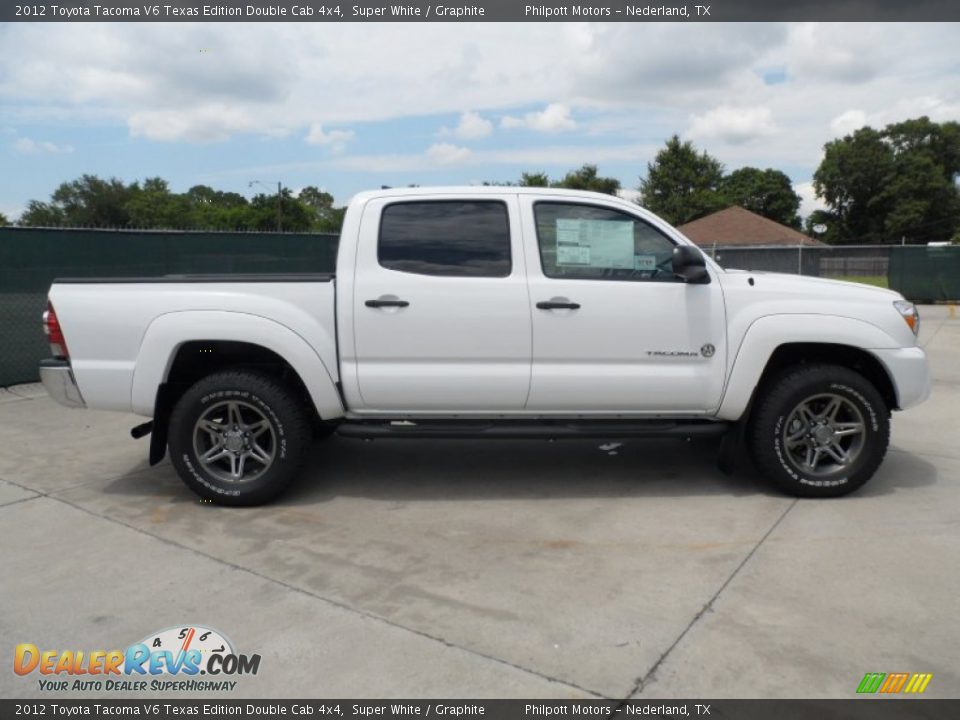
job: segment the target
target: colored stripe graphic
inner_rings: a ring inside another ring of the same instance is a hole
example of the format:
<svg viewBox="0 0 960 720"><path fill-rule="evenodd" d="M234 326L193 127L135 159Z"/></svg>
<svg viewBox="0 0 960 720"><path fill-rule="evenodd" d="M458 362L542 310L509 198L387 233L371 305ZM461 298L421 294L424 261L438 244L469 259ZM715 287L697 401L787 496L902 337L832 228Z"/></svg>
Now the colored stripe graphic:
<svg viewBox="0 0 960 720"><path fill-rule="evenodd" d="M933 673L866 673L855 691L859 694L895 694L900 693L919 694L923 693L933 677Z"/></svg>
<svg viewBox="0 0 960 720"><path fill-rule="evenodd" d="M899 693L909 677L909 673L890 673L878 692L882 693L891 694Z"/></svg>
<svg viewBox="0 0 960 720"><path fill-rule="evenodd" d="M876 693L885 677L885 673L866 673L857 689L856 693L867 694Z"/></svg>
<svg viewBox="0 0 960 720"><path fill-rule="evenodd" d="M914 673L911 678L904 691L906 693L919 694L924 692L932 677L932 673Z"/></svg>

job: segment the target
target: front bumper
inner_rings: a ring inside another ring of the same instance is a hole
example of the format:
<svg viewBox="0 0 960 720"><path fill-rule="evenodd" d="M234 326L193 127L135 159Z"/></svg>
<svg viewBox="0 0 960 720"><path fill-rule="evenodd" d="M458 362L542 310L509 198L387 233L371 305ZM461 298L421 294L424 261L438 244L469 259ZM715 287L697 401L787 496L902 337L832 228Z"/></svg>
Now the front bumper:
<svg viewBox="0 0 960 720"><path fill-rule="evenodd" d="M48 394L61 405L74 408L85 408L86 406L75 379L68 360L46 359L41 361L39 368L41 381Z"/></svg>
<svg viewBox="0 0 960 720"><path fill-rule="evenodd" d="M876 349L871 351L884 365L893 381L897 396L897 407L902 410L921 403L929 397L931 386L928 362L924 350L920 347L894 349Z"/></svg>

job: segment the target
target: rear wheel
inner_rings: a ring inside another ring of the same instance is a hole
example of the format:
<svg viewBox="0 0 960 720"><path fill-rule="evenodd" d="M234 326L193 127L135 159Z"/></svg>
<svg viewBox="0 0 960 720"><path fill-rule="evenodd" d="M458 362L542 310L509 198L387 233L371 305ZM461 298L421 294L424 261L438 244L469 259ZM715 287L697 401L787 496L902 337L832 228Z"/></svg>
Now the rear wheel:
<svg viewBox="0 0 960 720"><path fill-rule="evenodd" d="M836 497L852 492L868 481L879 466L888 448L890 427L887 407L876 388L862 376L844 367L822 364L804 366L784 372L765 387L752 416L749 437L751 453L759 470L779 488L790 494L802 497Z"/></svg>
<svg viewBox="0 0 960 720"><path fill-rule="evenodd" d="M224 371L209 376L199 381L180 398L170 417L169 442L172 462L186 485L203 498L222 505L255 505L267 502L278 496L298 473L310 444L312 428L309 415L303 403L288 387L265 375L244 371Z"/></svg>

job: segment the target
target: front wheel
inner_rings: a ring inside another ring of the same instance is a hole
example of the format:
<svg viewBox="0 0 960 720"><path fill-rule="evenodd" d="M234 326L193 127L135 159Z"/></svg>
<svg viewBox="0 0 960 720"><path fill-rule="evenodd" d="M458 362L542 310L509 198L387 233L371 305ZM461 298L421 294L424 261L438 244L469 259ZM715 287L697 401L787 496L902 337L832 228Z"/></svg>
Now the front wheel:
<svg viewBox="0 0 960 720"><path fill-rule="evenodd" d="M822 364L804 366L786 371L762 390L750 424L749 442L753 460L762 474L785 492L800 497L836 497L855 491L870 479L881 463L888 447L890 428L888 409L876 388L862 376L844 367Z"/></svg>
<svg viewBox="0 0 960 720"><path fill-rule="evenodd" d="M288 387L265 375L244 371L223 371L204 378L187 390L177 403L170 417L169 440L171 459L178 473L187 486L203 498L219 504L236 506L261 504L276 498L297 475L310 443L312 429L309 415L303 403Z"/></svg>

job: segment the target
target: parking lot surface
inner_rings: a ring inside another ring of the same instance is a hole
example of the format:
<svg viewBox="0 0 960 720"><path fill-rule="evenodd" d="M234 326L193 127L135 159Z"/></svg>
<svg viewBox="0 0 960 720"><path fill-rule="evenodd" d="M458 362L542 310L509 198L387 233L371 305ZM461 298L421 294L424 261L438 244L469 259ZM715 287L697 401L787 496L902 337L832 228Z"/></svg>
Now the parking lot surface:
<svg viewBox="0 0 960 720"><path fill-rule="evenodd" d="M960 423L960 323L951 307L923 307L921 339L930 355L935 387L929 402L894 416L891 451L876 477L853 497L824 501L794 500L767 488L750 468L728 476L717 471L715 442L361 441L335 438L318 444L302 478L280 502L264 508L226 509L202 503L180 483L168 461L152 469L146 463L147 441L129 438L140 417L59 408L36 385L0 389L0 697L68 696L39 690L36 673L23 678L10 671L15 644L29 642L43 649L122 649L164 628L200 624L223 631L239 652L262 655L260 670L220 697L512 697L593 698L851 697L865 672L932 672L927 697L960 697L957 610L960 593Z"/></svg>

